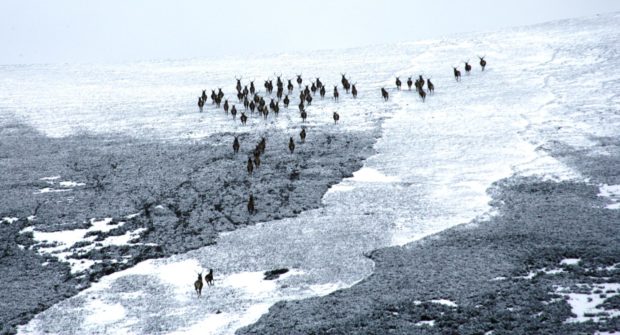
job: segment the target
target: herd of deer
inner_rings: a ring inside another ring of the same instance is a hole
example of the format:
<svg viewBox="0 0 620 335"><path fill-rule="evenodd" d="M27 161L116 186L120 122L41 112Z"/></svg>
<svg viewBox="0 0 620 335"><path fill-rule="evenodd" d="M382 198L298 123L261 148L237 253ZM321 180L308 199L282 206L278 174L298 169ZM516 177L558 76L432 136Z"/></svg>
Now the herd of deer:
<svg viewBox="0 0 620 335"><path fill-rule="evenodd" d="M243 104L245 112L249 109L251 114L256 111L266 119L270 110L277 116L280 109L279 105L281 100L285 108L288 108L291 101L289 97L294 92L294 86L291 79L287 79L287 94L284 94L284 83L280 75L276 75L276 99L272 98L268 106L263 97L259 95L253 81L242 88L241 79L236 77L236 88L238 101ZM326 88L319 78L302 88L303 79L301 74L295 79L300 91L298 108L304 124L308 115L305 107L311 105L314 96L318 91L322 100L326 94ZM406 81L409 91L413 85L421 99L424 103L427 95L424 85L429 94L433 95L435 87L430 78L424 79L421 74L414 82L411 76ZM248 157L246 169L249 175L253 174L255 168L259 168L261 161L260 157L266 150L266 140L263 136L252 152L252 156ZM347 94L351 93L354 100L358 95L356 84L351 84L343 73L340 83ZM212 103L220 108L224 94L220 87L217 93L213 89L211 95ZM227 115L230 110L232 117L236 120L237 109L225 99L222 107ZM256 212L254 196L250 194L247 203L247 209L250 216ZM203 287L202 271L193 285L199 297ZM264 82L265 94L271 96L274 90L273 81L269 79ZM204 89L198 99L198 106L201 113L208 98ZM211 268L209 272L203 279L209 286L213 285L213 271ZM236 135L233 141L233 151L236 155L241 147L239 139ZM295 149L294 137L289 137L288 150L293 154ZM333 100L338 103L340 95L337 84L333 90ZM384 101L389 101L389 93L383 86L380 92ZM305 142L307 128L303 127L299 134L301 143ZM460 82L461 74L457 67L453 67L455 81ZM487 63L484 57L478 57L483 72ZM242 125L246 124L248 117L243 111L240 117ZM340 116L334 111L332 116L334 123L338 123ZM468 75L472 68L468 60L465 64L465 70ZM396 88L400 91L402 84L400 78L396 77Z"/></svg>

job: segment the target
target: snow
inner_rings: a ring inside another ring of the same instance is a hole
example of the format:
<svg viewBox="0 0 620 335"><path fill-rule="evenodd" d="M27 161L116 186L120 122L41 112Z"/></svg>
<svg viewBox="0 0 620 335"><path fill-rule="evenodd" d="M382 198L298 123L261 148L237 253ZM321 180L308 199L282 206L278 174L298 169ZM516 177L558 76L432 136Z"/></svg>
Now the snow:
<svg viewBox="0 0 620 335"><path fill-rule="evenodd" d="M46 177L40 178L40 180L47 181L52 181L57 180L61 178L61 176L52 176L50 177Z"/></svg>
<svg viewBox="0 0 620 335"><path fill-rule="evenodd" d="M46 187L33 192L33 194L40 194L51 193L55 193L71 191L71 189L56 189L48 187Z"/></svg>
<svg viewBox="0 0 620 335"><path fill-rule="evenodd" d="M560 287L556 287L556 292L566 297L568 302L571 307L571 311L575 316L570 318L565 321L566 323L583 322L591 321L595 322L599 322L604 319L609 319L615 317L620 316L620 310L607 310L598 307L607 299L620 294L620 283L602 283L600 284L582 284L578 285L582 289L587 288L592 293L572 293L570 288ZM605 294L603 298L600 293L593 293L600 290ZM606 293L610 291L614 293Z"/></svg>
<svg viewBox="0 0 620 335"><path fill-rule="evenodd" d="M560 261L560 265L569 265L567 266L575 265L580 264L578 263L582 260L579 258L567 258Z"/></svg>
<svg viewBox="0 0 620 335"><path fill-rule="evenodd" d="M87 184L78 182L70 181L62 181L58 184L62 187L69 188L73 188L79 186L84 186Z"/></svg>
<svg viewBox="0 0 620 335"><path fill-rule="evenodd" d="M433 327L435 324L435 320L432 320L428 321L420 321L414 324L416 326L426 326Z"/></svg>
<svg viewBox="0 0 620 335"><path fill-rule="evenodd" d="M19 220L19 218L15 217L3 217L2 220L3 222L8 223L10 224L15 222Z"/></svg>
<svg viewBox="0 0 620 335"><path fill-rule="evenodd" d="M620 209L620 202L618 202L620 199L620 185L611 185L603 184L599 186L599 192L598 196L603 197L609 198L613 203L606 205L606 209L615 210Z"/></svg>
<svg viewBox="0 0 620 335"><path fill-rule="evenodd" d="M617 135L620 117L606 106L619 103L608 93L617 89L611 76L620 64L601 62L620 21L619 14L589 20L563 21L563 29L536 27L401 44L378 47L303 53L245 60L147 62L120 66L69 66L76 75L67 82L67 65L16 71L0 76L0 91L8 108L49 137L67 136L84 130L100 134L122 133L131 136L181 141L205 137L216 132L266 132L273 129L290 130L299 123L297 111L282 111L277 119L251 118L244 128L208 106L203 114L198 113L194 98L203 88L223 87L225 92L233 92L234 76L243 68L245 78L264 78L276 72L303 73L306 78L319 76L327 84L338 83L343 71L359 84L360 94L356 101L343 94L340 102L317 99L309 109L308 126L336 127L341 132L363 132L382 118L382 134L361 170L330 189L323 198L323 207L304 212L297 216L221 234L217 243L185 254L141 262L134 267L105 277L74 297L53 306L19 329L23 333L42 333L68 329L75 333L101 333L108 329L129 333L146 333L152 319L162 320L161 333L206 333L231 334L241 326L253 323L277 301L310 298L354 285L372 273L375 265L364 255L371 250L415 241L453 226L493 216L486 190L495 181L512 175L535 176L554 181L583 179L578 173L546 153L549 141L572 144L577 149L592 147L595 138ZM87 308L89 300L101 300L108 305L121 304L126 317L112 321L100 320L94 324L57 319L57 315L74 315ZM414 93L392 89L394 76L423 72L434 80L437 92L422 104ZM476 69L460 83L454 82L449 64L485 49L489 65L485 72ZM203 296L197 299L193 286L197 272L214 268L215 286L203 288ZM283 267L298 269L299 274L291 274L269 283L262 280L262 272ZM46 95L45 105L29 108L29 96ZM390 90L390 100L383 103L378 92L383 85ZM557 274L563 269L544 269L529 273ZM334 125L330 115L337 110L343 123ZM22 82L19 93L7 82L11 79ZM439 299L434 302L457 306L453 301ZM134 283L148 283L148 289L136 288ZM602 90L600 80L608 80L610 86ZM98 84L82 87L94 78ZM134 293L140 298L126 299Z"/></svg>
<svg viewBox="0 0 620 335"><path fill-rule="evenodd" d="M434 299L436 300L431 300L430 302L438 304L442 304L451 307L458 307L458 305L452 301L445 299Z"/></svg>
<svg viewBox="0 0 620 335"><path fill-rule="evenodd" d="M44 232L35 230L33 225L20 230L20 233L32 232L34 241L38 243L31 248L36 247L36 251L42 255L49 254L61 261L69 263L73 274L81 273L99 261L94 261L86 259L76 259L71 257L74 253L81 254L85 253L93 249L99 249L108 246L130 244L130 241L138 237L146 229L140 228L133 231L129 231L122 235L116 236L110 236L103 240L89 245L77 248L70 248L76 243L83 241L95 242L96 236L84 237L91 232L108 232L123 225L124 222L113 223L111 218L106 218L99 220L92 218L90 221L90 227L86 229L76 229L51 232ZM42 242L47 245L41 246Z"/></svg>

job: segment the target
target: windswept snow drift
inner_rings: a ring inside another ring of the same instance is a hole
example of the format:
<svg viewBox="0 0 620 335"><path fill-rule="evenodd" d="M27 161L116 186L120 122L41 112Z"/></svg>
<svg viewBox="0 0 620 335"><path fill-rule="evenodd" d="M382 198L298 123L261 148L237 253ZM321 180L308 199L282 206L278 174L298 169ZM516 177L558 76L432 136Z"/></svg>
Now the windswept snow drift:
<svg viewBox="0 0 620 335"><path fill-rule="evenodd" d="M95 132L130 131L138 136L165 135L177 138L196 137L218 131L253 131L267 127L290 128L299 118L282 116L268 127L256 119L251 127L241 128L213 111L197 114L194 98L202 88L197 83L232 91L233 78L244 68L244 78L263 78L275 72L302 73L307 77L318 76L327 84L336 84L342 71L359 83L360 96L356 101L344 94L340 103L318 102L310 109L311 123L329 123L333 110L341 114L341 131L365 131L383 116L382 137L375 146L377 154L367 160L363 169L333 188L324 196L324 207L302 213L299 217L261 224L222 235L217 244L170 258L145 261L128 270L106 276L90 288L38 315L33 321L19 329L23 333L55 332L76 334L115 331L121 333L229 333L256 320L274 303L283 299L298 299L326 294L354 284L370 274L374 266L363 254L385 246L402 245L455 225L482 218L489 211L487 189L494 181L512 174L536 175L555 180L582 178L577 173L545 154L544 146L551 140L588 148L594 136L616 135L620 120L615 111L589 107L601 100L618 105L618 98L603 89L595 77L613 81L615 70L605 71L606 37L617 32L620 16L599 17L439 40L363 49L293 55L245 61L141 63L135 66L118 66L116 74L102 84L83 87L79 83L107 73L104 69L75 67L77 83L61 77L65 67L48 67L36 76L26 70L9 73L51 97L45 113L29 108L25 100L31 94L11 90L8 108L51 136L63 136L76 131L74 124ZM422 103L414 92L390 90L390 102L381 101L379 87L393 87L394 75L407 76L421 73L433 78L437 92ZM486 72L476 67L458 83L453 80L450 66L483 53L489 62ZM215 270L215 286L204 288L200 299L192 291L196 273L211 268ZM601 73L581 75L574 80L557 80L568 68L601 63ZM261 272L284 267L294 270L270 283L262 279ZM601 44L599 50L581 50L570 47L575 38ZM95 311L106 312L104 317L95 317ZM416 326L434 326L432 320Z"/></svg>

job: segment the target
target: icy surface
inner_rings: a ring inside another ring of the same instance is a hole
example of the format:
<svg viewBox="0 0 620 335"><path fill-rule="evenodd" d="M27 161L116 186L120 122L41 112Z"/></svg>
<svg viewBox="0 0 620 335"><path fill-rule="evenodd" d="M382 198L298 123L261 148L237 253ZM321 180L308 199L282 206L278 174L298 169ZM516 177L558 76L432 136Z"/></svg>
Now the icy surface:
<svg viewBox="0 0 620 335"><path fill-rule="evenodd" d="M551 140L582 148L592 147L595 137L617 136L620 115L611 107L619 105L616 49L620 16L610 15L589 19L570 20L555 24L390 46L287 55L249 60L147 62L125 66L37 66L33 68L0 67L0 110L8 111L50 136L65 136L86 130L98 133L116 133L180 140L202 137L220 131L238 132L287 129L299 123L297 111L281 112L279 119L264 120L252 118L244 128L208 105L204 113L197 113L196 100L201 89L223 87L225 92L233 92L234 78L242 68L244 78L265 78L275 73L303 73L306 78L320 77L328 85L337 84L343 71L360 87L360 97L355 101L345 94L339 103L318 100L309 109L309 124L337 127L341 131L366 131L383 117L382 136L375 145L376 154L365 161L365 167L325 194L322 208L301 213L298 217L259 225L221 235L216 245L163 259L145 261L132 268L102 278L90 288L38 315L34 320L19 329L23 333L101 333L111 329L121 333L227 334L256 320L276 301L323 295L352 285L371 274L374 265L363 253L382 247L404 244L476 218L483 219L494 213L489 211L487 189L495 180L515 174L540 176L552 180L581 179L577 173L546 154L545 147ZM421 74L432 77L437 92L422 103L414 92L392 90L394 77ZM451 66L482 52L490 63L483 73L477 67L458 84L452 77ZM203 295L198 299L192 287L197 273L213 267L216 286L203 288ZM284 266L297 271L268 283L259 274ZM112 311L110 319L95 319L85 313L94 300L101 302L100 309ZM49 97L34 109L28 104L34 94ZM383 102L378 94L380 86L390 88L390 102ZM330 114L337 110L342 123L334 126ZM21 82L19 91L11 87L14 82Z"/></svg>

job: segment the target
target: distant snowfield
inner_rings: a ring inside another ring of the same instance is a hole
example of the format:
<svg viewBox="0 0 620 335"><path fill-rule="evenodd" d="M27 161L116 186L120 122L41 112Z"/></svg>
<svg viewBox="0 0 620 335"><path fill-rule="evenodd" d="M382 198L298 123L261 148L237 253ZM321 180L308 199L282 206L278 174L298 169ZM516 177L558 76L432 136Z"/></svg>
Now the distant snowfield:
<svg viewBox="0 0 620 335"><path fill-rule="evenodd" d="M377 248L405 244L461 223L491 216L486 189L496 180L515 174L540 176L554 181L583 178L544 152L549 141L564 142L582 149L594 145L596 137L616 136L620 125L620 114L610 106L620 106L618 67L620 62L615 52L620 15L610 15L587 19L577 19L525 28L389 46L284 56L246 61L144 63L107 72L99 68L71 67L76 77L64 77L64 66L37 69L0 69L0 86L7 95L1 106L51 136L63 136L83 130L105 133L116 132L180 139L201 137L218 131L259 131L276 128L288 130L299 125L298 110L284 111L275 122L252 119L251 126L243 127L209 108L200 115L195 105L200 89L220 87L232 93L235 76L258 80L282 71L288 78L301 71L306 79L318 76L328 85L337 84L343 71L360 87L360 97L355 101L341 91L341 102L316 101L309 109L310 125L331 125L345 131L366 131L378 118L387 118L382 124L382 136L375 145L376 154L368 158L362 169L329 190L323 198L324 207L302 213L298 217L265 223L219 236L218 244L173 257L142 262L130 269L107 276L72 298L62 301L19 329L20 333L116 333L230 334L240 327L254 322L277 301L324 295L355 284L373 272L373 263L363 254ZM437 92L422 103L414 92L392 90L396 74L404 78L420 74L432 77ZM204 288L202 297L197 299L192 287L197 272L215 269L215 286ZM475 64L471 76L463 73L462 83L454 82L451 67L468 58ZM47 108L31 109L28 104L33 90L50 97ZM284 267L293 270L274 281L265 281L261 272ZM489 67L482 73L474 56L486 55ZM390 87L390 102L381 101L379 87ZM27 80L18 91L9 87L12 80ZM331 112L338 111L342 123L334 126ZM111 78L84 85L103 74ZM567 266L577 261L566 259ZM433 326L432 321L418 326Z"/></svg>

